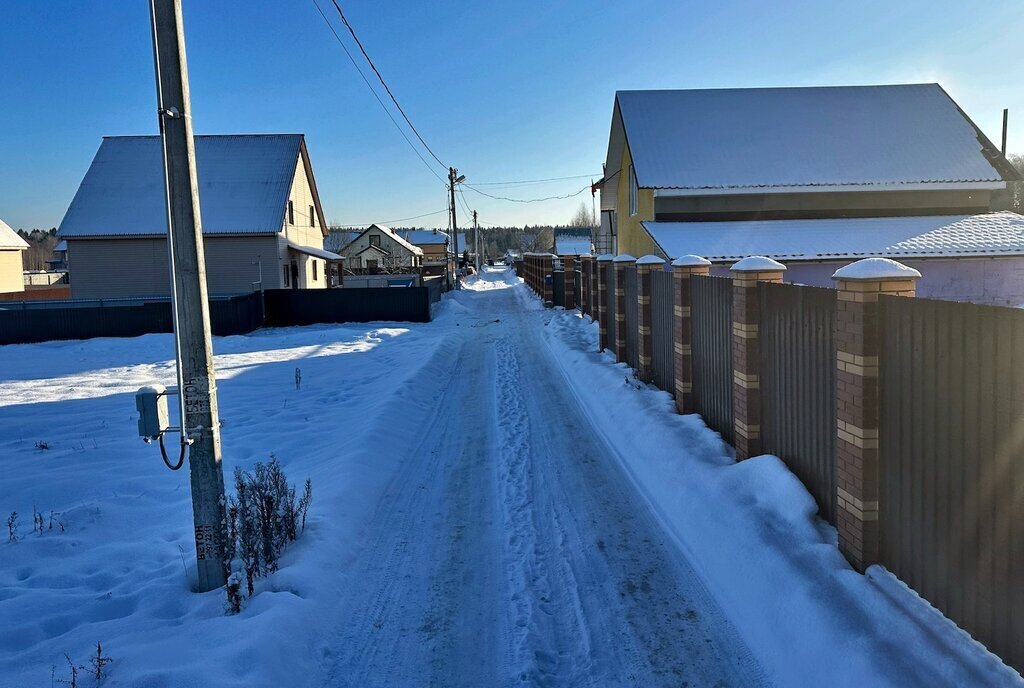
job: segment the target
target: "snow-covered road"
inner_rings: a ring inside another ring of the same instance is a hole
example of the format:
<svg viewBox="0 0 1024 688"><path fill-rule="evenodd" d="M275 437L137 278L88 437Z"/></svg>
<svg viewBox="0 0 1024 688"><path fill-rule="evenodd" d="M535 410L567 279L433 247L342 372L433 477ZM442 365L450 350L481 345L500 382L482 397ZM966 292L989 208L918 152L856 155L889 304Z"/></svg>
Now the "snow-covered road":
<svg viewBox="0 0 1024 688"><path fill-rule="evenodd" d="M380 503L368 545L352 573L345 603L339 612L335 654L328 659L328 685L349 686L634 686L746 686L763 684L760 667L621 468L619 460L594 431L546 344L538 315L499 273L485 273L485 282L464 296L457 364L435 413L416 432L421 440Z"/></svg>

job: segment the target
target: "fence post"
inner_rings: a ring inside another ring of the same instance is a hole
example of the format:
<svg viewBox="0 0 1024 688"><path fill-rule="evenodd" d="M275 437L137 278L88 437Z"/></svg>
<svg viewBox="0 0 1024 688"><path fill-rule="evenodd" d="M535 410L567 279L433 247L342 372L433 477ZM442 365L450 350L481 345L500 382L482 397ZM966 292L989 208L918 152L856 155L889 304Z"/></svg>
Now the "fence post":
<svg viewBox="0 0 1024 688"><path fill-rule="evenodd" d="M627 348L626 341L627 337L626 318L625 278L627 266L636 264L636 258L628 254L620 254L613 259L615 278L614 292L615 304L614 343L614 350L616 361L622 362L627 360Z"/></svg>
<svg viewBox="0 0 1024 688"><path fill-rule="evenodd" d="M539 259L541 274L542 296L542 300L545 306L553 304L553 258L553 254L543 254Z"/></svg>
<svg viewBox="0 0 1024 688"><path fill-rule="evenodd" d="M684 255L672 262L675 303L674 311L675 401L677 412L683 414L695 412L693 393L692 338L692 321L691 317L692 301L692 276L697 275L707 276L710 272L710 261L696 255Z"/></svg>
<svg viewBox="0 0 1024 688"><path fill-rule="evenodd" d="M880 258L870 258L848 265L836 271L832 277L837 283L836 341L837 345L837 438L836 443L837 525L840 550L855 568L862 572L870 565L878 561L879 551L879 462L885 458L879 456L879 344L881 337L877 298L882 294L914 297L920 272L897 262Z"/></svg>
<svg viewBox="0 0 1024 688"><path fill-rule="evenodd" d="M638 377L645 382L653 381L653 345L651 323L652 325L652 306L651 302L653 271L663 269L665 261L656 255L645 255L636 261L637 277Z"/></svg>
<svg viewBox="0 0 1024 688"><path fill-rule="evenodd" d="M567 256L563 258L564 284L564 308L567 310L572 310L576 308L575 291L575 256Z"/></svg>
<svg viewBox="0 0 1024 688"><path fill-rule="evenodd" d="M613 297L609 293L611 287L608 283L607 274L607 266L613 261L614 256L610 254L604 254L597 257L595 261L597 284L596 296L597 302L597 319L599 326L599 352L610 349L613 345L609 337L609 326L607 318L609 298Z"/></svg>
<svg viewBox="0 0 1024 688"><path fill-rule="evenodd" d="M769 258L752 255L736 263L730 269L733 275L733 310L732 323L734 440L737 461L759 455L761 451L760 336L760 302L757 282L782 282L785 266Z"/></svg>

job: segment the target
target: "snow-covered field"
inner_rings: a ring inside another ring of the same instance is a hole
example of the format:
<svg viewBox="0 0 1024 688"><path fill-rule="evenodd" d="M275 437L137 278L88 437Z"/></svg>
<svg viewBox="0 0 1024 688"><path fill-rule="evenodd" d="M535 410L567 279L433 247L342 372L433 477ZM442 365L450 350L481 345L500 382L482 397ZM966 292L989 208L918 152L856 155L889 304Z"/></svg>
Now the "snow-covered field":
<svg viewBox="0 0 1024 688"><path fill-rule="evenodd" d="M155 449L136 438L133 390L148 382L173 380L171 339L167 335L0 347L0 514L19 511L21 540L0 543L0 687L44 686L67 675L65 653L84 664L98 640L114 660L105 686L210 686L774 685L971 686L1024 684L1020 678L878 567L863 577L850 570L834 547L835 532L816 520L811 496L775 457L761 457L735 465L722 442L695 417L676 416L667 393L626 382L629 370L596 352L596 327L577 314L542 309L517 279L491 270L467 291L446 297L433 324L380 324L268 330L215 340L226 472L276 455L293 481L312 478L314 498L308 529L237 617L225 615L223 593L190 593L194 573L187 472L166 470ZM31 534L32 510L55 512L64 529ZM302 369L302 390L295 390L295 367Z"/></svg>

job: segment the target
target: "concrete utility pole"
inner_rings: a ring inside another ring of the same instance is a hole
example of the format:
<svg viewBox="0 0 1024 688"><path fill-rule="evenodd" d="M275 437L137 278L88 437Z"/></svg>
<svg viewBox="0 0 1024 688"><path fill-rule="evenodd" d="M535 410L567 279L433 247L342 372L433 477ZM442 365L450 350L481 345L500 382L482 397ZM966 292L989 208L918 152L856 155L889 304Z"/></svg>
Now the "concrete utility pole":
<svg viewBox="0 0 1024 688"><path fill-rule="evenodd" d="M182 441L189 443L189 461L197 558L198 590L204 592L224 586L227 575L224 558L226 540L225 497L203 244L186 59L180 0L150 0L158 101L158 116L162 142L168 217L168 241L172 304L177 352Z"/></svg>
<svg viewBox="0 0 1024 688"><path fill-rule="evenodd" d="M449 167L449 184L452 232L452 244L455 257L455 267L457 274L459 260L460 260L459 249L457 226L457 218L455 192L455 186L466 178L463 176L459 176L455 168ZM456 273L455 278L455 290L460 289L460 285Z"/></svg>
<svg viewBox="0 0 1024 688"><path fill-rule="evenodd" d="M477 216L477 211L473 210L474 243L475 249L475 265L477 274L479 274L481 270L481 255L479 235L479 230Z"/></svg>

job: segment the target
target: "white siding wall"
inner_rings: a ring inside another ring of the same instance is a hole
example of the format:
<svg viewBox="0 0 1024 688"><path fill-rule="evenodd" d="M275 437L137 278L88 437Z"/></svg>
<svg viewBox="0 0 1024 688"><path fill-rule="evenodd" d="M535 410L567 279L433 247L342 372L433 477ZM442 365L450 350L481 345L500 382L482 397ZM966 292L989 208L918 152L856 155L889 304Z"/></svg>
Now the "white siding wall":
<svg viewBox="0 0 1024 688"><path fill-rule="evenodd" d="M23 250L17 249L15 250L0 250L0 293L7 293L24 291L23 260Z"/></svg>
<svg viewBox="0 0 1024 688"><path fill-rule="evenodd" d="M321 224L322 218L317 216L312 189L301 156L297 164L289 199L294 210L294 223L289 222L290 218L286 208L284 219L284 225L278 246L280 260L285 264L295 263L298 269L299 281L298 288L325 288L330 285L323 275L327 265L324 260L289 250L287 244L288 240L301 245L324 249L324 238ZM283 280L283 266L279 271ZM315 211L310 214L311 206ZM316 265L314 280L314 262Z"/></svg>
<svg viewBox="0 0 1024 688"><path fill-rule="evenodd" d="M169 295L169 272L166 240L155 238L120 238L116 239L68 239L68 254L72 298L104 298ZM208 286L210 295L250 292L259 274L258 258L262 263L264 288L279 288L282 276L277 236L247 236L243 237L207 237L204 241Z"/></svg>
<svg viewBox="0 0 1024 688"><path fill-rule="evenodd" d="M384 263L387 259L375 251L366 253L361 258L357 255L370 246L371 236L377 236L380 240L380 248L399 258L401 265L405 267L418 267L422 262L422 256L413 253L397 242L388 234L375 227L366 232L344 249L344 254L346 258L346 267L353 268L361 268L366 266L362 259L378 260L378 267L384 267Z"/></svg>

